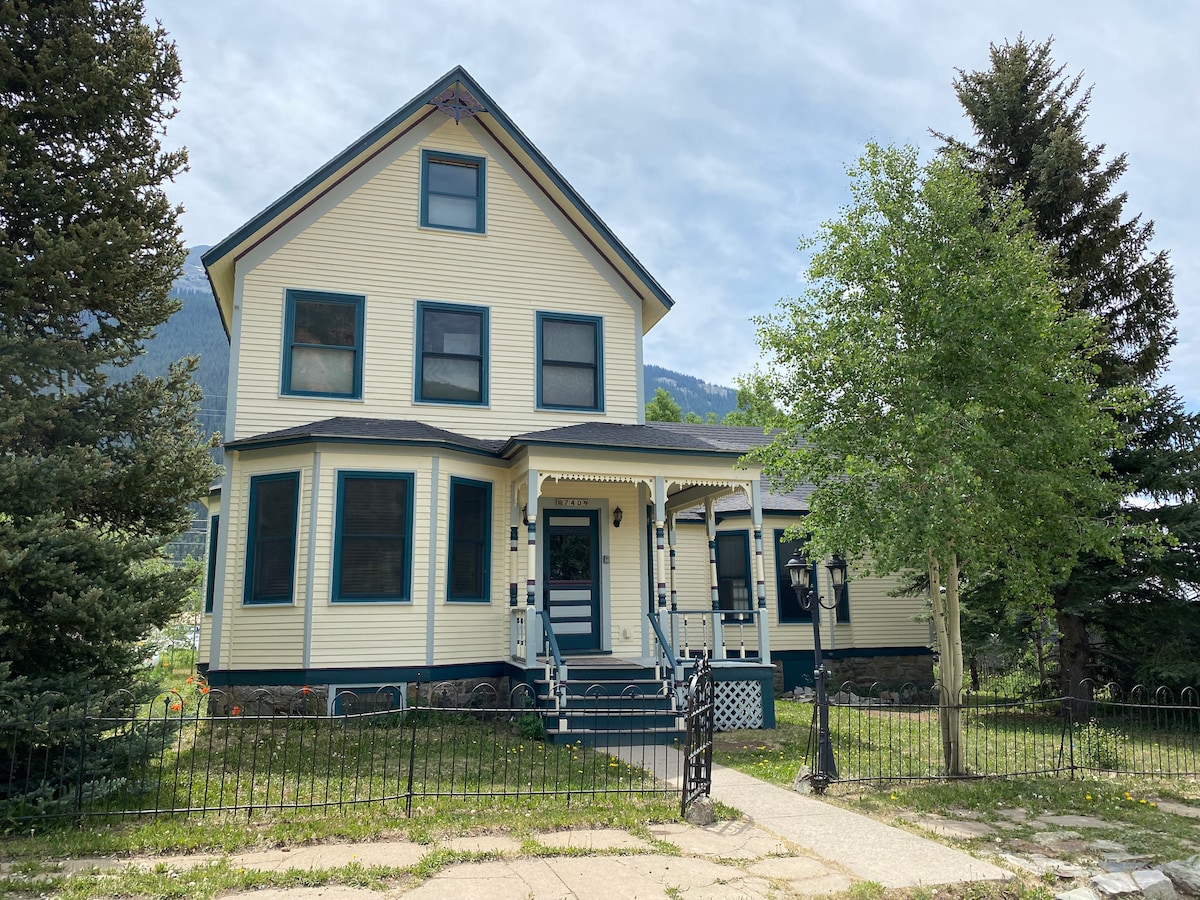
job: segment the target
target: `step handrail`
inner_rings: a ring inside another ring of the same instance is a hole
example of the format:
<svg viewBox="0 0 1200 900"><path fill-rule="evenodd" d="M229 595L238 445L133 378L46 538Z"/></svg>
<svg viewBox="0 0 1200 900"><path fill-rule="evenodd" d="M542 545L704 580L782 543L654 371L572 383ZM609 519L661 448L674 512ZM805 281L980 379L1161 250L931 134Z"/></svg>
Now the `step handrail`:
<svg viewBox="0 0 1200 900"><path fill-rule="evenodd" d="M663 680L668 694L679 685L682 679L679 664L679 660L664 632L657 616L650 611L647 615L661 653L665 656L670 668L669 672L663 672Z"/></svg>
<svg viewBox="0 0 1200 900"><path fill-rule="evenodd" d="M566 691L558 691L559 685L564 684L567 679L567 668L554 632L549 611L543 608L537 611L542 621L545 642L554 661L554 671L550 678L550 690L558 703L565 704L566 698Z"/></svg>

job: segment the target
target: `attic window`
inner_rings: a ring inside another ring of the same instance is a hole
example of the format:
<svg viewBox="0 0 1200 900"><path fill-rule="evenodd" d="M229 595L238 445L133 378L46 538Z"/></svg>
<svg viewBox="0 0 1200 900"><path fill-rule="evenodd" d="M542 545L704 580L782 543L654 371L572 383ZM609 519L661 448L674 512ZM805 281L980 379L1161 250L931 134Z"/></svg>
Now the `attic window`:
<svg viewBox="0 0 1200 900"><path fill-rule="evenodd" d="M422 151L421 226L469 232L483 233L485 220L485 162L483 158L428 151Z"/></svg>

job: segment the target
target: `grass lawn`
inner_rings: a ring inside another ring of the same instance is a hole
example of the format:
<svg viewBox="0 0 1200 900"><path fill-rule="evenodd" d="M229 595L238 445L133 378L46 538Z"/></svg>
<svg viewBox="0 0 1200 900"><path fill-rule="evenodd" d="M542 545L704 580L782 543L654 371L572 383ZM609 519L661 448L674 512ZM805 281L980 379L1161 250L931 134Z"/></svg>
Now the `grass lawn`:
<svg viewBox="0 0 1200 900"><path fill-rule="evenodd" d="M1200 850L1200 818L1179 813L1180 806L1200 817L1200 781L1194 777L1150 778L1122 770L1057 776L1019 776L951 781L897 780L876 788L869 783L834 782L826 795L828 800L895 824L939 817L980 822L994 827L992 835L960 842L976 852L1030 852L1032 837L1053 827L1036 821L1039 816L1080 815L1105 821L1105 828L1069 827L1085 840L1110 840L1159 862L1191 855ZM937 724L886 711L840 708L830 717L836 761L842 776L884 771L902 775L924 768L936 774ZM812 718L812 704L781 702L776 704L777 726L773 731L741 731L716 734L714 761L777 784L790 786L805 758ZM974 720L976 758L1017 760L1046 761L1058 747L1047 736L1062 734L1061 723L1008 714L989 718L984 713ZM1179 749L1169 736L1159 735L1141 751L1114 742L1118 764L1123 760L1137 772L1150 763L1148 754ZM1025 822L1013 822L1011 810L1025 810ZM898 756L898 761L877 761L881 755ZM1022 738L1030 747L1021 751Z"/></svg>

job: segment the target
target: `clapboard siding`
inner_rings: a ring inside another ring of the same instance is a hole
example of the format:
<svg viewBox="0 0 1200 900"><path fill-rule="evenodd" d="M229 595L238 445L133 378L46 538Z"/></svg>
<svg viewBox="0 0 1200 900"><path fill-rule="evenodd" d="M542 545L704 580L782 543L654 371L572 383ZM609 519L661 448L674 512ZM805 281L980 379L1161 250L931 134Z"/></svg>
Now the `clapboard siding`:
<svg viewBox="0 0 1200 900"><path fill-rule="evenodd" d="M925 598L889 596L900 583L895 575L884 578L857 573L852 563L847 576L852 619L831 629L831 614L825 610L822 616L823 646L828 649L924 646L930 641L928 622L918 620L925 612ZM711 604L707 536L703 524L685 523L677 528L676 565L675 580L679 607L688 609L709 608ZM811 623L779 623L774 532L794 523L777 517L765 516L763 530L766 600L772 650L811 650L813 645ZM755 562L752 527L745 516L719 523L717 532L745 532L750 539L752 581ZM827 597L833 595L827 574L821 566L821 593Z"/></svg>
<svg viewBox="0 0 1200 900"><path fill-rule="evenodd" d="M604 324L604 412L589 417L621 422L638 422L641 400L638 391L639 302L557 212L533 192L527 179L469 122L459 127L449 121L407 149L382 170L257 263L241 262L242 301L235 436L243 437L336 415L412 418L481 437L505 437L522 431L568 424L590 414L536 410L536 312L540 310L601 316ZM366 295L363 398L354 401L280 397L284 292L293 287ZM486 306L490 316L489 401L487 408L414 403L416 303L420 300ZM487 234L463 234L418 227L420 159L423 147L487 158Z"/></svg>

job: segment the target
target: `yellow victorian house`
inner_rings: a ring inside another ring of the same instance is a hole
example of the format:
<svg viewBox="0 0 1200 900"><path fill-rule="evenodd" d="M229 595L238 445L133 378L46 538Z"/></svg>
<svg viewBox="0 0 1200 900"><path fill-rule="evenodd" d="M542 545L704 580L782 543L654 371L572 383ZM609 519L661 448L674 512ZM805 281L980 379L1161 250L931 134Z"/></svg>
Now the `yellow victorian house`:
<svg viewBox="0 0 1200 900"><path fill-rule="evenodd" d="M342 691L393 685L398 703L411 683L481 679L532 685L561 710L586 686L636 683L672 702L688 661L703 653L716 659L725 727L773 725L773 695L812 676L810 620L795 602L782 567L791 551L781 532L804 515L804 492L778 497L765 490L754 464L737 466L745 451L765 438L758 429L644 423L641 338L674 306L672 299L478 84L457 67L203 256L231 346L225 476L211 499L210 555L201 656L210 683L230 689L311 687L336 711ZM887 583L856 580L826 631L835 660L886 660L898 671L928 669L928 627L913 620L921 601L887 597Z"/></svg>

